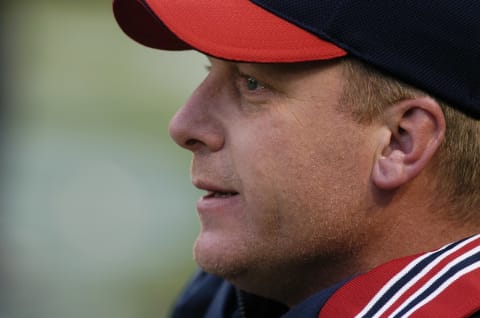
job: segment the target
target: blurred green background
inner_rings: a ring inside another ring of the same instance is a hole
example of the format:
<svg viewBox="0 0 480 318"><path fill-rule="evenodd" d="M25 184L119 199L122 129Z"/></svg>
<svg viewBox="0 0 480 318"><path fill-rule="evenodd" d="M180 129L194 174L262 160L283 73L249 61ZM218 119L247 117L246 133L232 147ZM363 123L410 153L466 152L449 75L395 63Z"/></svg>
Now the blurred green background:
<svg viewBox="0 0 480 318"><path fill-rule="evenodd" d="M190 250L198 231L195 203L199 194L191 185L188 171L190 154L176 146L168 137L167 122L205 74L206 59L195 52L173 53L161 52L142 47L129 39L120 31L112 15L110 1L56 1L38 0L9 2L2 7L2 46L5 50L4 65L7 106L10 110L4 135L3 200L1 238L4 295L2 318L66 318L87 317L110 318L166 317L174 298L196 269Z"/></svg>

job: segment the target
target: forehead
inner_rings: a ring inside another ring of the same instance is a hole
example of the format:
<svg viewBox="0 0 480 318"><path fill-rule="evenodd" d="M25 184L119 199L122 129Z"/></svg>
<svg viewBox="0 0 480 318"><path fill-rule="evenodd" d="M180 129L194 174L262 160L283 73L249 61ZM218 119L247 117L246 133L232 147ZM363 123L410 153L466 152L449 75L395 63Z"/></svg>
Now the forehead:
<svg viewBox="0 0 480 318"><path fill-rule="evenodd" d="M212 65L221 64L235 68L248 69L255 70L274 77L279 76L287 76L290 74L315 73L323 69L326 69L334 65L339 64L342 58L324 61L311 61L305 62L283 63L249 63L230 61L218 59L210 56L206 56Z"/></svg>

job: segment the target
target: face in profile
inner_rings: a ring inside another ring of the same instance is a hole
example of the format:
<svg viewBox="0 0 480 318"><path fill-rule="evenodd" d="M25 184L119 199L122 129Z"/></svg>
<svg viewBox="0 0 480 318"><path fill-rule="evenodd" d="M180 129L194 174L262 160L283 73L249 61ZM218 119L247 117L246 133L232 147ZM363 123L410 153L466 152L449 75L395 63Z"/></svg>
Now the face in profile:
<svg viewBox="0 0 480 318"><path fill-rule="evenodd" d="M368 127L354 122L347 113L338 111L338 102L343 88L342 65L338 62L320 62L289 64L256 64L236 63L210 58L211 66L209 74L171 121L170 134L179 145L191 151L193 155L191 172L193 184L206 192L198 201L197 208L201 224L201 231L195 243L194 256L199 265L207 271L227 278L246 290L258 290L262 284L276 282L275 278L291 274L301 277L308 274L304 269L314 267L321 262L329 262L331 257L360 243L359 234L362 230L361 213L355 213L363 207L369 182L372 147Z"/></svg>

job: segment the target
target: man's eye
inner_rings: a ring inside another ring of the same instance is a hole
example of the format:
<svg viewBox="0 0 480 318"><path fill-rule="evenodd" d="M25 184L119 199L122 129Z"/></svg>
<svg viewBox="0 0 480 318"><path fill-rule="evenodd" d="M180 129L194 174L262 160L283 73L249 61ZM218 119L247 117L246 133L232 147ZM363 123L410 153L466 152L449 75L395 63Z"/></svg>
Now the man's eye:
<svg viewBox="0 0 480 318"><path fill-rule="evenodd" d="M254 77L250 76L247 76L245 77L246 81L246 86L249 91L253 91L264 88L264 86L260 84L258 80Z"/></svg>
<svg viewBox="0 0 480 318"><path fill-rule="evenodd" d="M250 98L257 98L264 97L270 91L270 87L261 80L259 80L254 76L247 73L238 72L236 79L236 86L240 93Z"/></svg>

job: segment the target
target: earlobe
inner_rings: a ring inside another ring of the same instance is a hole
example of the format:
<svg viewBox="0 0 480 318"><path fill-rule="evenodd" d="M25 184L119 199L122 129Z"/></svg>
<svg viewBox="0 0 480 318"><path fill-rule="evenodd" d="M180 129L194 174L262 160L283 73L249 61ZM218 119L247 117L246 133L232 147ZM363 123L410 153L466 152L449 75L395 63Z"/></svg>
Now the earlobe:
<svg viewBox="0 0 480 318"><path fill-rule="evenodd" d="M401 101L389 107L384 113L384 125L382 141L378 148L378 152L375 156L374 164L372 168L372 181L379 188L385 190L395 189L412 180L426 167L437 150L444 137L446 127L443 112L436 101L427 97L422 97Z"/></svg>
<svg viewBox="0 0 480 318"><path fill-rule="evenodd" d="M408 180L408 174L406 168L404 164L405 157L403 153L398 150L394 150L387 156L381 156L377 158L372 172L372 178L376 186L384 190L391 190L397 188Z"/></svg>

